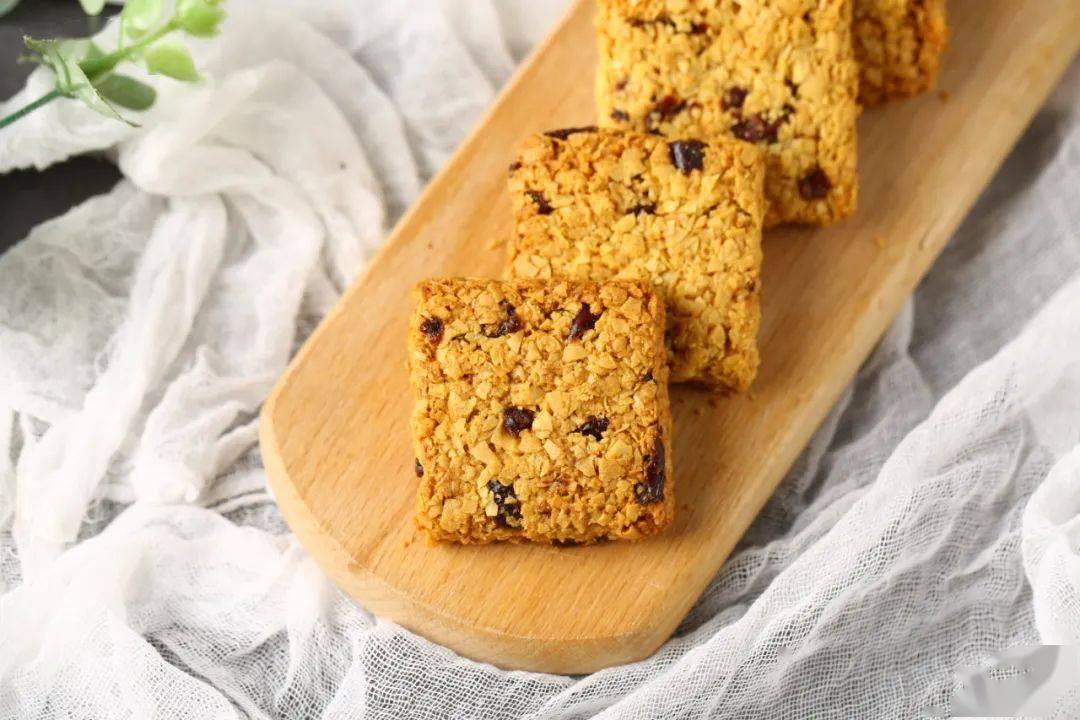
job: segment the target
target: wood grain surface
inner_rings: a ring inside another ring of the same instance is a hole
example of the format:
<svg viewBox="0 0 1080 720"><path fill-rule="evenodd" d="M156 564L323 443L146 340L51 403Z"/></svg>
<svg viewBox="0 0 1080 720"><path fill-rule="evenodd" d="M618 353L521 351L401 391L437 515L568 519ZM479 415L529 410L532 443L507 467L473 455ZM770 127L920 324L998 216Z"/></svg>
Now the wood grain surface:
<svg viewBox="0 0 1080 720"><path fill-rule="evenodd" d="M719 399L689 388L674 388L674 457L679 511L673 528L654 540L563 549L523 545L429 547L413 530L415 480L410 437L405 341L410 289L419 278L437 275L498 276L512 219L505 187L506 167L519 140L530 132L592 122L594 54L591 1L581 0L534 54L393 233L380 253L303 347L264 406L261 425L262 453L280 509L308 551L343 589L370 610L474 659L505 667L564 673L583 673L645 657L666 640L715 574L1004 158L1067 65L1080 43L1080 4L1075 0L966 0L950 6L953 37L939 86L944 91L868 110L859 121L861 205L854 217L825 229L784 228L766 233L761 371L750 395Z"/></svg>

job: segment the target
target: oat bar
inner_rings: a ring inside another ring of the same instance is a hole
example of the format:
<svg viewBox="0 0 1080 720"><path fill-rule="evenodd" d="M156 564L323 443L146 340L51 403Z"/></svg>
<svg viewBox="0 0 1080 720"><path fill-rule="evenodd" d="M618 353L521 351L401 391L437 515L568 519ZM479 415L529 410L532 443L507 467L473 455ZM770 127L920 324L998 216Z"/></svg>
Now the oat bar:
<svg viewBox="0 0 1080 720"><path fill-rule="evenodd" d="M855 54L860 66L860 100L865 104L876 104L893 97L912 95L932 88L935 83L940 60L948 35L946 20L945 0L853 0L854 19L853 30Z"/></svg>
<svg viewBox="0 0 1080 720"><path fill-rule="evenodd" d="M762 146L767 154L766 196L769 202L766 227L782 222L827 224L854 212L857 192L856 151L858 72L851 41L851 0L600 0L597 25L599 53L596 92L601 125L708 141L715 136L729 136Z"/></svg>
<svg viewBox="0 0 1080 720"><path fill-rule="evenodd" d="M663 302L648 284L640 282L580 283L567 281L519 282L473 279L433 279L416 286L408 343L414 408L411 421L419 482L416 522L433 539L475 544L503 540L562 544L587 543L605 538L632 539L657 533L671 522L675 506L670 457L671 422L667 390Z"/></svg>
<svg viewBox="0 0 1080 720"><path fill-rule="evenodd" d="M508 180L516 222L507 264L507 276L520 279L571 278L580 280L647 279L656 284L666 300L673 381L697 381L712 387L739 391L748 388L759 364L756 337L760 314L761 229L764 212L762 152L752 145L719 137L710 143L674 140L632 132L578 128L529 137L523 144Z"/></svg>

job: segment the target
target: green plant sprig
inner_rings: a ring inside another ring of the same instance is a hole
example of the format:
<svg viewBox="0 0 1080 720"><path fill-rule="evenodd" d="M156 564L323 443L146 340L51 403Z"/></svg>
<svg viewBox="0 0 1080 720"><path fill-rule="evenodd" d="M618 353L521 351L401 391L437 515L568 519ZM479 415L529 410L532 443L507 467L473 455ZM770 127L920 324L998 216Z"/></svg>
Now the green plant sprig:
<svg viewBox="0 0 1080 720"><path fill-rule="evenodd" d="M132 124L117 108L143 112L157 100L154 88L130 76L115 71L124 62L142 62L148 73L163 75L182 82L197 82L200 77L190 53L176 35L204 38L215 36L226 14L220 6L225 0L178 0L171 18L163 18L162 0L128 0L119 18L120 41L117 49L106 53L88 39L36 39L25 36L24 41L30 53L24 60L48 66L55 74L55 87L49 92L0 120L0 128L6 127L39 108L59 98L77 99L102 115ZM96 0L80 0L87 11L93 14L100 11L103 3Z"/></svg>

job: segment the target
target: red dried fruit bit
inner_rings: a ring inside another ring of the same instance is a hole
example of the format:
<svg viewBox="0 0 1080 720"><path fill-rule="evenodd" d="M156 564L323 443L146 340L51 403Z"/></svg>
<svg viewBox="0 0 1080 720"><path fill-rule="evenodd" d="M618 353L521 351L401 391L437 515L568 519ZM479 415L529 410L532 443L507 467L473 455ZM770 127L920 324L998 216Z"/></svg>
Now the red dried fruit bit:
<svg viewBox="0 0 1080 720"><path fill-rule="evenodd" d="M656 114L660 120L669 120L684 109L686 103L673 95L668 95L655 104L651 112Z"/></svg>
<svg viewBox="0 0 1080 720"><path fill-rule="evenodd" d="M705 143L697 140L680 140L669 142L669 150L671 159L676 168L688 176L693 170L699 170L703 169Z"/></svg>
<svg viewBox="0 0 1080 720"><path fill-rule="evenodd" d="M628 78L622 78L615 83L614 88L617 91L621 91L625 89L628 83Z"/></svg>
<svg viewBox="0 0 1080 720"><path fill-rule="evenodd" d="M568 337L568 341L580 340L586 332L594 328L597 321L601 317L602 313L592 314L590 307L587 303L583 303L579 311L573 320L571 324Z"/></svg>
<svg viewBox="0 0 1080 720"><path fill-rule="evenodd" d="M489 338L497 338L521 330L523 326L520 320L516 314L516 308L505 299L499 301L499 305L507 315L497 326L483 326L482 331L485 336Z"/></svg>
<svg viewBox="0 0 1080 720"><path fill-rule="evenodd" d="M492 480L487 483L488 490L492 493L494 501L498 508L498 513L493 520L501 527L520 527L521 509L513 485L504 485L496 480Z"/></svg>
<svg viewBox="0 0 1080 720"><path fill-rule="evenodd" d="M705 33L708 29L708 25L704 23L692 23L690 29L690 33L696 35Z"/></svg>
<svg viewBox="0 0 1080 720"><path fill-rule="evenodd" d="M515 161L508 166L508 171L511 176L514 172L522 167L522 163L519 161Z"/></svg>
<svg viewBox="0 0 1080 720"><path fill-rule="evenodd" d="M424 473L424 469L418 458L414 458L414 467L415 473L417 477L422 477Z"/></svg>
<svg viewBox="0 0 1080 720"><path fill-rule="evenodd" d="M608 418L601 416L590 416L587 420L575 429L574 432L586 436L590 436L599 442L602 438L602 434L609 428L609 422Z"/></svg>
<svg viewBox="0 0 1080 720"><path fill-rule="evenodd" d="M508 434L518 437L522 431L531 429L535 414L534 411L523 408L513 407L508 407L503 409L503 428Z"/></svg>
<svg viewBox="0 0 1080 720"><path fill-rule="evenodd" d="M644 481L635 485L634 490L637 501L641 504L648 504L662 501L664 497L664 488L666 472L665 461L665 450L659 432L654 440L653 453L645 458L645 477Z"/></svg>
<svg viewBox="0 0 1080 720"><path fill-rule="evenodd" d="M668 95L655 104L646 119L646 125L649 132L654 133L658 132L657 124L665 122L671 119L685 108L686 103L673 95Z"/></svg>
<svg viewBox="0 0 1080 720"><path fill-rule="evenodd" d="M739 139L750 142L773 142L777 140L778 123L769 123L758 113L739 122L732 126L732 133Z"/></svg>
<svg viewBox="0 0 1080 720"><path fill-rule="evenodd" d="M655 203L639 203L630 209L629 212L635 215L645 214L654 215L657 207Z"/></svg>
<svg viewBox="0 0 1080 720"><path fill-rule="evenodd" d="M749 91L739 86L732 86L725 91L722 100L722 106L723 110L742 109Z"/></svg>
<svg viewBox="0 0 1080 720"><path fill-rule="evenodd" d="M570 135L585 132L595 132L598 128L595 126L583 126L579 127L575 127L553 130L545 132L544 135L560 140L566 140Z"/></svg>
<svg viewBox="0 0 1080 720"><path fill-rule="evenodd" d="M553 212L553 208L542 194L536 191L526 191L526 193L531 200L536 204L538 214L543 215L548 215Z"/></svg>
<svg viewBox="0 0 1080 720"><path fill-rule="evenodd" d="M629 114L622 110L615 108L611 113L611 118L616 121L621 122L625 122L629 120Z"/></svg>
<svg viewBox="0 0 1080 720"><path fill-rule="evenodd" d="M824 171L818 166L814 166L816 167L798 181L798 187L801 197L806 200L814 200L821 199L827 196L832 187L831 181Z"/></svg>
<svg viewBox="0 0 1080 720"><path fill-rule="evenodd" d="M437 318L427 318L421 324L420 328L423 333L432 344L439 344L443 338L444 328L442 321Z"/></svg>

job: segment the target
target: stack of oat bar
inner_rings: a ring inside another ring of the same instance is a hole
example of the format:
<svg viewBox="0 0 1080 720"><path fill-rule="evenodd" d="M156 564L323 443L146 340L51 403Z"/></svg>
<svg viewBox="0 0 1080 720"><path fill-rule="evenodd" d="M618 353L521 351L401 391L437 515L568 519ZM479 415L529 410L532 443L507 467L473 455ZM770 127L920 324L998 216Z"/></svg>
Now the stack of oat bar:
<svg viewBox="0 0 1080 720"><path fill-rule="evenodd" d="M435 279L419 283L409 334L418 524L432 539L471 543L510 540L566 545L653 535L672 523L675 508L667 382L694 383L712 392L743 392L757 371L762 228L784 223L830 224L854 212L857 197L856 126L860 105L931 88L945 39L944 0L599 0L597 103L601 126L556 130L525 139L509 173L515 227L503 280Z"/></svg>

